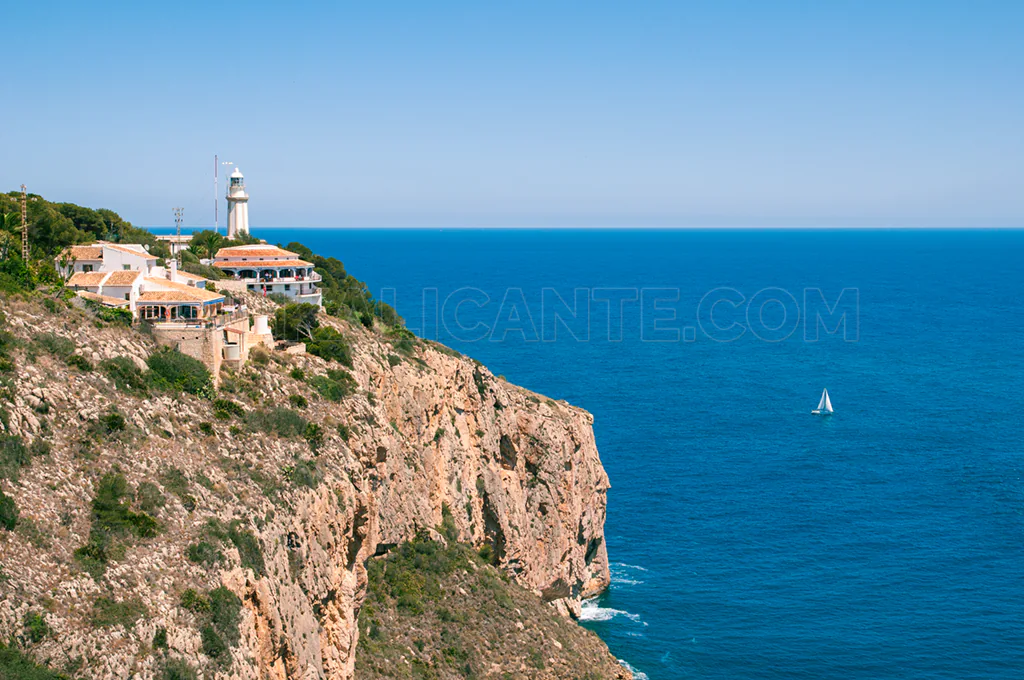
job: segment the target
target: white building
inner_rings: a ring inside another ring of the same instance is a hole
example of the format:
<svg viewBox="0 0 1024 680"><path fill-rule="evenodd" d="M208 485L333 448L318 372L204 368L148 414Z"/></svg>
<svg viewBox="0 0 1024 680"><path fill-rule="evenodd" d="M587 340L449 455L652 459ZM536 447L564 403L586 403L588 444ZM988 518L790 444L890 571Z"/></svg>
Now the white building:
<svg viewBox="0 0 1024 680"><path fill-rule="evenodd" d="M88 245L72 246L65 250L55 261L58 270L64 277L76 272L115 271L125 270L146 272L157 266L157 257L149 253L142 244L119 244L98 242Z"/></svg>
<svg viewBox="0 0 1024 680"><path fill-rule="evenodd" d="M248 196L245 189L244 178L237 166L231 175L227 192L228 212L228 224L227 239L236 239L240 234L249 234L248 206L247 206Z"/></svg>
<svg viewBox="0 0 1024 680"><path fill-rule="evenodd" d="M156 235L157 240L167 244L170 250L172 256L177 256L180 252L188 249L193 235L189 234L173 235Z"/></svg>
<svg viewBox="0 0 1024 680"><path fill-rule="evenodd" d="M322 305L322 294L318 285L323 278L315 272L313 264L300 259L296 253L265 244L256 244L223 248L217 252L212 264L233 280L245 282L247 290L265 294L280 293L296 301Z"/></svg>
<svg viewBox="0 0 1024 680"><path fill-rule="evenodd" d="M152 334L158 344L169 346L202 362L210 369L215 381L219 381L221 367L226 365L238 369L247 361L251 349L260 344L272 349L274 343L266 315L250 316L245 306L226 307L224 294L207 289L208 280L204 277L177 270L176 260L169 260L166 267L157 265L157 258L149 254L142 245L98 243L85 246L74 246L65 250L55 261L63 276L68 276L67 286L75 291L78 296L104 306L130 309L134 318L152 323Z"/></svg>
<svg viewBox="0 0 1024 680"><path fill-rule="evenodd" d="M224 302L224 295L206 290L207 278L177 270L176 261L170 260L167 267L157 265L157 258L146 251L144 246L137 244L115 244L100 242L85 246L72 246L56 259L56 266L63 276L69 276L67 286L84 298L110 307L128 307L133 314L151 319L185 319L206 318L219 312ZM141 309L158 306L159 310Z"/></svg>

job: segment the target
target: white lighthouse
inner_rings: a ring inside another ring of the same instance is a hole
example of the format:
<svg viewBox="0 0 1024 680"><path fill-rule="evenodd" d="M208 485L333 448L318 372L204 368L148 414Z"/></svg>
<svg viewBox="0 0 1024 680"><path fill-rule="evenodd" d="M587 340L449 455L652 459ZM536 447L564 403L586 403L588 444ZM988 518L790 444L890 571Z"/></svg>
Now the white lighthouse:
<svg viewBox="0 0 1024 680"><path fill-rule="evenodd" d="M249 234L248 210L247 206L248 196L245 189L244 179L240 170L236 167L230 178L227 194L228 208L228 238L233 239L242 234Z"/></svg>

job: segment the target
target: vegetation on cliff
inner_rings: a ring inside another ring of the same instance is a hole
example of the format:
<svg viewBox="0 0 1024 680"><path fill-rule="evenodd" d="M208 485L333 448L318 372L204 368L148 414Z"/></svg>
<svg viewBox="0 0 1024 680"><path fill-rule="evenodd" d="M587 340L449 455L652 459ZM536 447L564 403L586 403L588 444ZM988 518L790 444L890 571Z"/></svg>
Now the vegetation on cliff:
<svg viewBox="0 0 1024 680"><path fill-rule="evenodd" d="M60 280L53 265L53 260L62 249L68 246L104 240L116 243L140 243L149 247L151 253L162 258L171 256L167 245L159 242L151 232L134 226L120 217L116 212L105 209L96 210L69 203L56 203L48 201L36 194L28 194L27 207L27 218L30 254L28 263L22 260L21 213L21 193L12 191L6 194L0 194L0 291L11 292L31 291L38 285L59 284Z"/></svg>
<svg viewBox="0 0 1024 680"><path fill-rule="evenodd" d="M406 678L440 680L493 677L506 679L555 677L588 680L622 677L622 670L602 652L602 644L593 634L554 613L539 597L511 581L506 573L492 566L480 553L457 541L457 534L446 507L443 524L435 538L425 531L390 552L386 557L369 561L367 596L359 615L360 641L356 656L356 676L361 679Z"/></svg>

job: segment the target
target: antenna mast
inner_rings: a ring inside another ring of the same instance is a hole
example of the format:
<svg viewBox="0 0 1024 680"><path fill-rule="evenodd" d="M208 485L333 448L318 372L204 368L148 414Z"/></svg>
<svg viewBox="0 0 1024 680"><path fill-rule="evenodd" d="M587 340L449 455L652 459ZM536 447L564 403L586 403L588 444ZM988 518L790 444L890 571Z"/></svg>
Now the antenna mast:
<svg viewBox="0 0 1024 680"><path fill-rule="evenodd" d="M219 191L218 187L219 165L224 165L228 166L235 165L231 162L219 162L219 158L217 154L215 154L215 177L214 184L215 192L215 231L219 233Z"/></svg>
<svg viewBox="0 0 1024 680"><path fill-rule="evenodd" d="M23 183L20 188L22 192L21 201L21 219L22 241L22 260L27 266L29 257L29 247L27 221L27 187Z"/></svg>
<svg viewBox="0 0 1024 680"><path fill-rule="evenodd" d="M175 255L178 267L181 267L181 223L183 211L183 207L177 207L172 210L174 210L176 229L176 236L177 236L175 244L177 251Z"/></svg>

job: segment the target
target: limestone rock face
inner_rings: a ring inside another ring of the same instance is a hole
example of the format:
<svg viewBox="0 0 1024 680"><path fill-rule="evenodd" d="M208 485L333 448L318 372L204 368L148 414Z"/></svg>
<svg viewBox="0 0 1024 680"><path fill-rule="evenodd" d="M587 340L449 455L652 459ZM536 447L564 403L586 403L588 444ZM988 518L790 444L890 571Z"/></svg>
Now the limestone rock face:
<svg viewBox="0 0 1024 680"><path fill-rule="evenodd" d="M67 659L81 659L78 673L88 678L157 678L168 658L184 660L209 678L352 678L359 632L356 622L366 589L366 562L451 516L461 541L489 548L497 565L564 615L578 617L581 601L605 588L610 580L603 530L609 481L599 460L588 412L511 385L472 360L433 343L390 335L326 317L352 344L354 392L337 402L321 398L311 383L340 366L312 356L275 353L269 362L223 376L221 396L240 404L245 416L217 414L210 400L155 391L140 395L119 390L104 370L85 371L41 350L16 350L9 399L0 396L8 434L49 443L49 452L21 468L17 480L0 480L0 488L16 502L22 519L15 532L0 530L0 638L22 635L26 612L43 612L53 634L32 646L33 656L60 666ZM157 485L167 503L154 512L162 528L156 537L130 541L97 581L84 572L74 553L90 536L92 498L101 475L117 467L134 490L146 481ZM97 326L76 309L54 315L24 303L6 307L9 330L29 349L39 334L51 333L74 340L77 353L95 362L122 355L141 365L155 346L151 338L130 329ZM181 606L181 595L188 587L201 592L224 585L243 601L239 643L230 649L231 664L215 663L204 653L199 615ZM257 538L263 565L256 565L227 539L218 544L224 558L214 566L187 560L189 546L208 539L209 520L246 528ZM253 416L276 407L291 407L319 429L323 440L313 448L303 437L262 432ZM142 602L144 612L133 625L97 626L89 620L97 596ZM126 417L126 431L84 442L92 422L114 408ZM153 652L153 636L160 627L168 630L168 651ZM188 488L170 484L169 470L180 470Z"/></svg>

